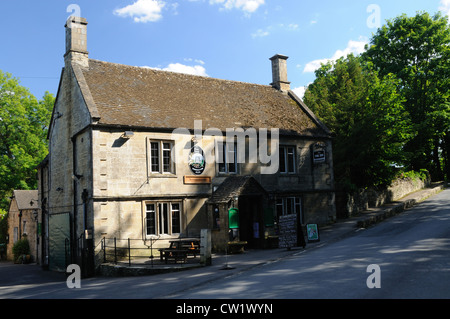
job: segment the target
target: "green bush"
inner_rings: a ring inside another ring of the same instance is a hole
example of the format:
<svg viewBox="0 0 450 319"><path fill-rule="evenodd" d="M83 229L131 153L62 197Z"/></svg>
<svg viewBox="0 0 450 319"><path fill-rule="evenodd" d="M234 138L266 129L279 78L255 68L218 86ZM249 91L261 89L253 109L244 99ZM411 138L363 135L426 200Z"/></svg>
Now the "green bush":
<svg viewBox="0 0 450 319"><path fill-rule="evenodd" d="M411 171L403 172L400 174L399 178L408 178L413 180L415 179L419 179L426 182L426 181L430 180L430 176L429 172L425 169L421 169L419 172L415 171Z"/></svg>
<svg viewBox="0 0 450 319"><path fill-rule="evenodd" d="M14 257L14 261L18 261L21 256L30 254L30 247L28 239L27 239L25 235L24 237L16 242L13 246L12 250Z"/></svg>

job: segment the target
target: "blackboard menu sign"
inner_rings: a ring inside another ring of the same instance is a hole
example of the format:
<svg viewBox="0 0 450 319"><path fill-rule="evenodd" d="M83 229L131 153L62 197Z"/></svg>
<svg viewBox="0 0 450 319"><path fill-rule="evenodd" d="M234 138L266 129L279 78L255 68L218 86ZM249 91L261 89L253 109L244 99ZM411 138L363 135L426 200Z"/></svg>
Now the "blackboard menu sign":
<svg viewBox="0 0 450 319"><path fill-rule="evenodd" d="M289 248L297 246L297 227L296 229L297 218L296 214L292 214L279 217L279 248Z"/></svg>

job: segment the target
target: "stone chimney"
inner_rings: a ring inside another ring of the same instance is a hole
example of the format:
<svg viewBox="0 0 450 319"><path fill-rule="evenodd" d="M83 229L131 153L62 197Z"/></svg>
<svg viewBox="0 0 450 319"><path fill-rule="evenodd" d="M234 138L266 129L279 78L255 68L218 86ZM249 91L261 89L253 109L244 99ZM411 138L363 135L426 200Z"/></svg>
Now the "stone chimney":
<svg viewBox="0 0 450 319"><path fill-rule="evenodd" d="M66 63L74 62L84 67L89 67L88 61L87 40L87 22L85 18L70 16L67 21L65 26L66 32L66 51L64 56Z"/></svg>
<svg viewBox="0 0 450 319"><path fill-rule="evenodd" d="M272 62L272 81L271 85L275 88L283 92L286 92L290 90L290 83L287 79L287 61L288 57L284 55L277 54L270 58Z"/></svg>

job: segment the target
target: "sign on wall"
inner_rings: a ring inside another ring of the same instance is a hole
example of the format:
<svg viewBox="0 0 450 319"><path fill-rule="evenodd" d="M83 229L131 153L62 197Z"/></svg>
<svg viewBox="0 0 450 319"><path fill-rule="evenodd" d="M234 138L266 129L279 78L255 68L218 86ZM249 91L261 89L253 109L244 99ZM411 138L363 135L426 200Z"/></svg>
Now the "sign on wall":
<svg viewBox="0 0 450 319"><path fill-rule="evenodd" d="M326 150L325 152L326 145L323 143L317 143L313 145L313 160L314 164L323 163L326 161Z"/></svg>
<svg viewBox="0 0 450 319"><path fill-rule="evenodd" d="M195 175L199 175L202 174L205 168L206 163L205 162L205 158L203 154L203 151L199 146L195 145L192 149L192 150L189 156L188 163L189 166L191 170Z"/></svg>

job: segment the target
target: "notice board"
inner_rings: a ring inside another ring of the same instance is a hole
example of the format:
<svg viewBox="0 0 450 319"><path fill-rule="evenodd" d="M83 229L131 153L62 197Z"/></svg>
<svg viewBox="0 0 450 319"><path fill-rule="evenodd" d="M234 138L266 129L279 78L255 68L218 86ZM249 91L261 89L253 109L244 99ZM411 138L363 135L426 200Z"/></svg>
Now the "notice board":
<svg viewBox="0 0 450 319"><path fill-rule="evenodd" d="M279 217L279 248L289 248L297 246L297 228L296 226L297 222L297 218L296 214L292 214Z"/></svg>

